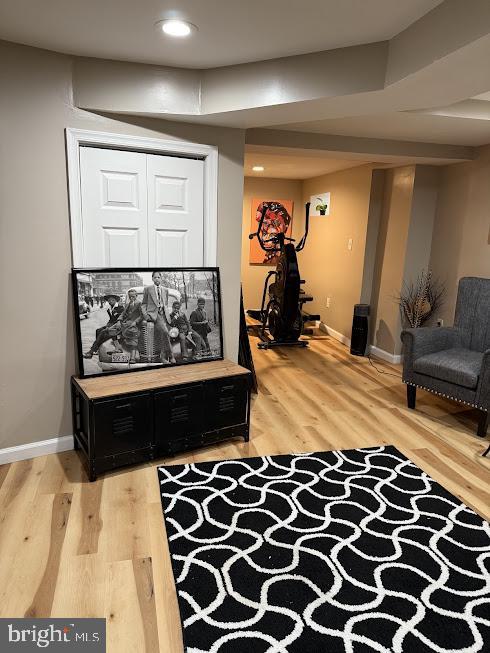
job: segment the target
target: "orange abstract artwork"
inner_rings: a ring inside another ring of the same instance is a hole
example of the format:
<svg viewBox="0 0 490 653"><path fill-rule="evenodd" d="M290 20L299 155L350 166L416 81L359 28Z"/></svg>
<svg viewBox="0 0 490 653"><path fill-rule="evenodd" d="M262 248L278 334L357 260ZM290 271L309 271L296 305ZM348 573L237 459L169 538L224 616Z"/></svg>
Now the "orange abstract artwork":
<svg viewBox="0 0 490 653"><path fill-rule="evenodd" d="M267 244L270 238L276 234L282 232L288 237L291 237L292 231L293 200L280 200L254 199L252 200L251 213L251 224L250 233L255 233L259 225L264 205L266 205L266 211L262 227L261 234L262 240ZM249 263L256 265L266 265L275 266L277 262L277 253L270 251L264 251L261 247L257 238L253 238L250 242L250 254Z"/></svg>

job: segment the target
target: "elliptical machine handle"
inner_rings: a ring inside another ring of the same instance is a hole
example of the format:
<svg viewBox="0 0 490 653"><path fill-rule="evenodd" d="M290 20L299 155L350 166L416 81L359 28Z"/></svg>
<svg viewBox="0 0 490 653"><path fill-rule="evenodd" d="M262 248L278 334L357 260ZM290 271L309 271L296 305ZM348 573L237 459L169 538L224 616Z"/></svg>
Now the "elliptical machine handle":
<svg viewBox="0 0 490 653"><path fill-rule="evenodd" d="M310 202L307 202L305 206L305 231L303 236L298 244L295 248L297 252L301 251L304 247L305 246L309 230L309 218Z"/></svg>
<svg viewBox="0 0 490 653"><path fill-rule="evenodd" d="M257 230L257 231L249 234L249 239L252 240L256 236L259 241L259 243L262 249L264 249L262 241L260 234L262 229L263 222L265 218L266 212L268 207L265 204L262 209L261 216Z"/></svg>

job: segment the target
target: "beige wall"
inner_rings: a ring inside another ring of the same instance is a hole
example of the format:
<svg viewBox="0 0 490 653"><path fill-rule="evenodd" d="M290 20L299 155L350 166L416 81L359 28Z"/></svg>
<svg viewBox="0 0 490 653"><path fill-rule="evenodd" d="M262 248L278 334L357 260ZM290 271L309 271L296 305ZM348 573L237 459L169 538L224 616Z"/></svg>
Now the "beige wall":
<svg viewBox="0 0 490 653"><path fill-rule="evenodd" d="M271 199L289 199L293 201L293 227L292 234L294 238L301 238L304 222L303 217L304 211L302 193L302 182L297 180L246 177L244 182L243 207L241 273L245 309L260 308L265 277L268 271L274 268L274 266L252 265L249 262L250 241L248 237L251 231L251 203L254 198Z"/></svg>
<svg viewBox="0 0 490 653"><path fill-rule="evenodd" d="M422 271L429 268L431 244L438 192L439 178L439 169L433 166L421 166L417 165L391 169L385 172L384 194L377 248L371 304L372 326L371 341L375 346L392 355L401 354L400 334L403 326L401 320L397 299L405 283L415 281Z"/></svg>
<svg viewBox="0 0 490 653"><path fill-rule="evenodd" d="M310 221L310 232L306 246L300 257L301 276L306 280L305 289L314 296L314 301L305 307L309 312L320 314L322 321L335 330L350 338L352 322L353 305L360 301L370 197L372 166L364 165L306 180L303 184L303 202L309 201L311 195L324 192L331 192L330 215L325 217L313 217ZM353 238L353 250L348 250L348 239ZM330 308L325 307L327 295L331 298Z"/></svg>
<svg viewBox="0 0 490 653"><path fill-rule="evenodd" d="M242 130L206 127L127 117L107 117L75 109L72 103L72 61L70 57L36 49L0 42L0 246L2 326L1 338L2 348L0 371L0 448L72 433L69 392L69 378L75 371L72 307L69 280L71 260L64 131L66 126L118 133L191 140L217 145L219 149L218 257L221 270L224 317L225 354L237 358L244 135Z"/></svg>
<svg viewBox="0 0 490 653"><path fill-rule="evenodd" d="M415 165L387 170L385 180L383 209L379 233L376 270L373 291L372 314L371 322L372 328L372 343L379 348L391 354L395 352L401 328L400 316L395 297L402 287L405 263L405 254L409 230L415 172Z"/></svg>
<svg viewBox="0 0 490 653"><path fill-rule="evenodd" d="M374 280L374 276L376 269L376 259L381 222L384 208L384 194L386 174L386 169L373 169L371 183L366 241L363 268L362 286L361 291L360 303L367 304L372 304L372 299Z"/></svg>
<svg viewBox="0 0 490 653"><path fill-rule="evenodd" d="M423 270L428 270L430 266L430 257L433 231L438 198L440 169L434 166L418 165L415 168L415 175L413 188L411 212L405 256L405 262L403 278L406 282L415 281Z"/></svg>
<svg viewBox="0 0 490 653"><path fill-rule="evenodd" d="M446 303L439 313L449 326L453 321L458 280L464 276L477 276L490 278L490 145L479 149L479 157L471 162L444 167L441 174L439 196L432 242L431 267L435 275L446 284L447 292Z"/></svg>
<svg viewBox="0 0 490 653"><path fill-rule="evenodd" d="M68 379L75 371L73 325L69 278L71 264L64 131L67 126L119 133L183 139L212 144L219 147L218 254L222 277L226 355L235 359L237 350L240 265L240 240L245 217L249 221L251 193L242 205L244 131L123 116L108 116L75 109L72 100L72 58L46 51L0 42L0 257L2 319L1 324L2 360L0 366L0 448L72 433ZM302 223L298 210L312 194L331 191L331 216L313 219L308 243L300 258L300 270L316 301L307 307L337 331L350 336L353 304L360 300L371 181L371 166L361 166L303 182L286 182L295 202L295 234ZM479 160L443 168L430 263L435 273L448 283L449 296L444 315L452 319L457 278L467 274L490 277L489 217L490 213L490 147L481 149ZM389 257L382 260L374 275L382 310L393 311L393 294L399 286L405 265L404 244L408 240L411 169L389 171L391 177L389 209L381 219L380 242ZM395 343L399 329L394 311L391 324L379 317L377 327L382 339L385 324L389 333L377 345L387 350ZM247 301L255 303L266 268L248 269ZM347 250L347 239L353 238L353 250ZM332 297L331 309L326 309L326 296Z"/></svg>

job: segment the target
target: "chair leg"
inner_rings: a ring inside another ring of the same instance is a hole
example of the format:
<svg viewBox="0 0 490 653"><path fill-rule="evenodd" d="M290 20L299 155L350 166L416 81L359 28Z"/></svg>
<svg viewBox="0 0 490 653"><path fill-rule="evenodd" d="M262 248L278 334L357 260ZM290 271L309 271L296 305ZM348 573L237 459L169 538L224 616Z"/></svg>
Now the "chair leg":
<svg viewBox="0 0 490 653"><path fill-rule="evenodd" d="M407 404L408 408L413 409L415 409L416 403L416 386L410 385L407 384Z"/></svg>
<svg viewBox="0 0 490 653"><path fill-rule="evenodd" d="M490 413L485 411L480 411L478 424L477 435L480 437L485 437L487 433L488 428L490 419Z"/></svg>

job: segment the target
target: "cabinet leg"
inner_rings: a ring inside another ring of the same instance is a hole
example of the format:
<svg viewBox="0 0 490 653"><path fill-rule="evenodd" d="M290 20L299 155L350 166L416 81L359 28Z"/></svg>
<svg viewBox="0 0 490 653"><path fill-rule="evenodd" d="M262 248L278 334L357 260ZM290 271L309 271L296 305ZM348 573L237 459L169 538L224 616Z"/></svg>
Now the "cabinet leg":
<svg viewBox="0 0 490 653"><path fill-rule="evenodd" d="M490 413L484 411L480 411L478 424L477 435L480 437L485 437L488 429L490 417Z"/></svg>
<svg viewBox="0 0 490 653"><path fill-rule="evenodd" d="M407 404L408 408L413 409L415 409L416 405L416 386L410 385L407 384Z"/></svg>
<svg viewBox="0 0 490 653"><path fill-rule="evenodd" d="M78 440L76 436L74 436L74 449L75 451L81 448L80 447Z"/></svg>

